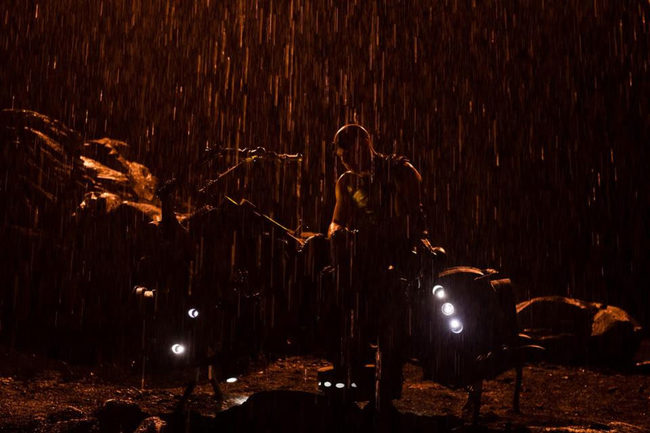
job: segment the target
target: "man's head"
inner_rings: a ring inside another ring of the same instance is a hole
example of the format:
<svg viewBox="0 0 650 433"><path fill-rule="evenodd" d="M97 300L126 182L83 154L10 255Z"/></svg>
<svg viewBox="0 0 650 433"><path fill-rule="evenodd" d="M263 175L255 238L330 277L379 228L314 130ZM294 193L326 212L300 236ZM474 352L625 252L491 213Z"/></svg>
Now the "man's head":
<svg viewBox="0 0 650 433"><path fill-rule="evenodd" d="M334 136L333 143L336 154L340 159L345 168L350 171L360 174L370 170L371 162L374 152L370 135L366 129L362 126L357 124L346 124L339 129Z"/></svg>

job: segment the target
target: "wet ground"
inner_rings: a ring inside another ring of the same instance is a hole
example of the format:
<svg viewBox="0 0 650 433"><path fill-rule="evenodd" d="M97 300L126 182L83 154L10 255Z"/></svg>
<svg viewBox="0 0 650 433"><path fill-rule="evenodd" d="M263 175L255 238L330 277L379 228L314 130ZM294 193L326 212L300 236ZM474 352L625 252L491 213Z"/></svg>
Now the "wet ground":
<svg viewBox="0 0 650 433"><path fill-rule="evenodd" d="M479 431L584 432L650 432L650 375L626 374L609 370L542 364L525 367L520 415L511 410L514 372L508 372L485 384ZM58 361L48 361L33 356L3 350L0 366L0 431L28 432L33 431L60 431L56 423L67 416L70 407L78 409L77 414L89 417L108 399L130 400L138 405L146 414L160 416L168 421L183 390L183 378L192 378L193 370L172 372L149 379L144 389L140 389L138 377L118 377L111 371L68 366ZM179 426L191 419L189 431L243 430L304 431L312 423L345 426L344 430L353 431L362 430L364 412L357 406L342 411L333 409L330 401L318 394L316 376L318 368L328 364L325 360L307 357L292 357L276 360L264 367L244 375L235 384L222 383L225 400L221 405L214 401L211 388L204 379L189 401L190 416L185 415ZM462 409L467 394L462 391L454 391L428 381L420 381L418 367L406 365L403 397L395 403L400 414L395 414L397 429L403 431L463 431L468 428L463 422ZM335 419L321 420L331 415ZM313 431L327 430L324 426Z"/></svg>

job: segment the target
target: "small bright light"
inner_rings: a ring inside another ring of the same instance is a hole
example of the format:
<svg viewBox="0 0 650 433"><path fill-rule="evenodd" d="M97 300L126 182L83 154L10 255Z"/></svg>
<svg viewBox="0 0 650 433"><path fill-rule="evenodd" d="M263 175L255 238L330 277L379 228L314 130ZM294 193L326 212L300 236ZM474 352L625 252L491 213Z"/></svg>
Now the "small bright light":
<svg viewBox="0 0 650 433"><path fill-rule="evenodd" d="M356 383L352 382L354 383L351 383L351 387L353 388L357 388L357 387Z"/></svg>
<svg viewBox="0 0 650 433"><path fill-rule="evenodd" d="M189 317L194 319L195 318L199 316L199 312L197 309L193 308L190 308L187 313Z"/></svg>
<svg viewBox="0 0 650 433"><path fill-rule="evenodd" d="M318 384L319 387L322 386L322 382L319 381Z"/></svg>
<svg viewBox="0 0 650 433"><path fill-rule="evenodd" d="M150 290L143 286L136 286L135 285L134 290L135 295L142 296L145 298L152 298L154 297L156 292L155 289Z"/></svg>
<svg viewBox="0 0 650 433"><path fill-rule="evenodd" d="M439 285L435 285L433 288L432 292L434 296L435 296L439 299L444 299L446 296L445 290L444 290L443 286Z"/></svg>
<svg viewBox="0 0 650 433"><path fill-rule="evenodd" d="M227 381L225 382L229 383L233 383L237 382L238 379L235 377L231 377L225 380Z"/></svg>
<svg viewBox="0 0 650 433"><path fill-rule="evenodd" d="M441 308L443 314L447 316L450 316L454 314L455 310L455 309L452 303L447 302L443 304Z"/></svg>
<svg viewBox="0 0 650 433"><path fill-rule="evenodd" d="M331 387L332 383L331 385L331 382L327 381L325 383L324 381L324 386L327 387Z"/></svg>
<svg viewBox="0 0 650 433"><path fill-rule="evenodd" d="M185 351L186 350L184 345L180 344L174 344L171 348L172 352L177 355L182 355Z"/></svg>
<svg viewBox="0 0 650 433"><path fill-rule="evenodd" d="M462 323L457 319L455 318L450 320L449 325L452 332L458 334L462 332L463 331L463 327Z"/></svg>
<svg viewBox="0 0 650 433"><path fill-rule="evenodd" d="M341 389L345 387L346 386L342 383L336 383L336 388Z"/></svg>

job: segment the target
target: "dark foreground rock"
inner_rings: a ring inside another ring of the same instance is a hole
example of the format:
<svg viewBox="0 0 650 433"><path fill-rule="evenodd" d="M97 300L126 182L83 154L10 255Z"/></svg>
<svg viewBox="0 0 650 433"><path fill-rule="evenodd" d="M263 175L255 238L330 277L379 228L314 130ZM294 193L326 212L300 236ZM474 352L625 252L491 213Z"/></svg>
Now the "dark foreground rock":
<svg viewBox="0 0 650 433"><path fill-rule="evenodd" d="M291 391L265 391L253 395L243 404L218 414L214 421L215 430L230 432L330 432L334 431L347 432L385 431L400 432L445 432L462 426L462 420L452 416L422 416L401 413L393 407L380 415L368 404L363 408L352 402L337 401L319 394Z"/></svg>
<svg viewBox="0 0 650 433"><path fill-rule="evenodd" d="M147 415L141 409L139 405L131 401L114 399L108 399L94 414L99 421L101 427L101 431L105 433L112 433L133 432Z"/></svg>

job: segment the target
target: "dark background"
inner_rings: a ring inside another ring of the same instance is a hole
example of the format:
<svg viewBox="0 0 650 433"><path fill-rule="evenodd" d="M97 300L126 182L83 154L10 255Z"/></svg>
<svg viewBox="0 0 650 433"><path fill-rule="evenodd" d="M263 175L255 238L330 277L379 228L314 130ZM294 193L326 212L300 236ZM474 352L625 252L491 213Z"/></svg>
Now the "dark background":
<svg viewBox="0 0 650 433"><path fill-rule="evenodd" d="M356 120L371 129L379 151L406 154L423 174L431 238L449 251L452 263L500 268L518 283L520 297L554 293L621 305L647 324L650 317L648 282L650 261L648 164L650 7L646 1L514 1L342 2L329 1L115 0L4 1L0 7L0 108L28 108L61 120L88 138L107 136L129 141L134 158L148 165L159 178L175 177L195 185L204 149L224 146L257 147L304 154L301 210L281 217L286 224L295 228L299 214L307 228L324 232L331 215L333 177L330 140L340 124Z"/></svg>

